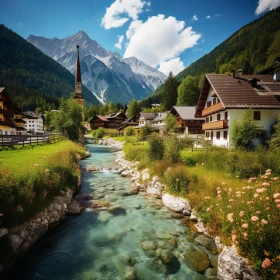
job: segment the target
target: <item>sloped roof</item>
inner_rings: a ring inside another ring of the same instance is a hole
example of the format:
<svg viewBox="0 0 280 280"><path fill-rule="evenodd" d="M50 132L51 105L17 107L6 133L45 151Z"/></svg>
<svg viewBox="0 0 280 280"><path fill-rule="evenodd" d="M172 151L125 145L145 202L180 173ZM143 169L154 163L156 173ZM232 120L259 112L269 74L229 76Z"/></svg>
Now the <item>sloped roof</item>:
<svg viewBox="0 0 280 280"><path fill-rule="evenodd" d="M143 118L147 120L152 120L156 118L157 116L157 114L155 113L149 113L141 112L140 114L140 118Z"/></svg>
<svg viewBox="0 0 280 280"><path fill-rule="evenodd" d="M183 120L189 120L198 119L194 117L196 116L195 115L196 107L194 106L173 106L171 110L171 113L175 111L177 112L182 119ZM203 119L205 118L200 118Z"/></svg>
<svg viewBox="0 0 280 280"><path fill-rule="evenodd" d="M158 114L154 120L153 118L153 122L161 120L164 120L166 118L170 111L166 111L168 112L162 112L158 113Z"/></svg>
<svg viewBox="0 0 280 280"><path fill-rule="evenodd" d="M270 75L244 75L233 78L232 76L223 74L207 74L201 91L196 111L196 116L201 116L201 113L205 106L206 100L211 86L219 98L221 103L225 109L228 108L252 108L275 109L280 109L280 103L274 95L278 95L280 91L280 82L273 82L273 77ZM250 84L253 80L258 84L254 87Z"/></svg>

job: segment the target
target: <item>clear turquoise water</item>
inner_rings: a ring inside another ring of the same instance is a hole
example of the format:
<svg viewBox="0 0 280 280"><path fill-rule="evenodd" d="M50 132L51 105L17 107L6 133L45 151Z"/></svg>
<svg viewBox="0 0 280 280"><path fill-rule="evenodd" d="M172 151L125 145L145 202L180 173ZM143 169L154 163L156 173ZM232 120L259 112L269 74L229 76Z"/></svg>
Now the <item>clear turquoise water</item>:
<svg viewBox="0 0 280 280"><path fill-rule="evenodd" d="M131 188L131 181L111 172L106 171L102 172L82 172L82 192L89 192L93 194L94 199L98 198L103 201L107 201L112 205L119 205L126 209L127 214L114 216L107 211L92 212L86 211L78 216L68 216L65 220L37 242L33 248L17 262L10 279L39 279L54 280L71 279L76 280L85 279L126 279L125 274L134 270L139 280L176 279L192 280L205 278L199 274L189 269L184 263L177 260L169 267L168 272L164 271L156 265L155 250L144 251L140 244L146 241L152 241L159 246L164 247L167 240L159 236L168 234L169 239L177 240L179 248L189 247L190 243L185 238L186 228L180 225L179 221L171 218L169 210L161 205L162 201L137 195L125 197L121 194ZM94 166L101 168L118 168L114 161L116 156L108 147L96 145L88 145L88 149L92 153L92 157L81 161L81 167Z"/></svg>

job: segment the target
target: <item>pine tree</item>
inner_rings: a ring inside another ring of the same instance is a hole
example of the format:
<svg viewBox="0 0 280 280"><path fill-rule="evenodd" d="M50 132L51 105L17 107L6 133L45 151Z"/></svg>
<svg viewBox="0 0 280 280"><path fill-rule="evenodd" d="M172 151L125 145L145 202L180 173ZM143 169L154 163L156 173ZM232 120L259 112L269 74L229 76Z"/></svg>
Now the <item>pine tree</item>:
<svg viewBox="0 0 280 280"><path fill-rule="evenodd" d="M163 89L163 93L161 105L166 110L170 110L175 104L176 106L177 98L178 94L177 93L178 82L174 77L171 71L170 73L164 84Z"/></svg>

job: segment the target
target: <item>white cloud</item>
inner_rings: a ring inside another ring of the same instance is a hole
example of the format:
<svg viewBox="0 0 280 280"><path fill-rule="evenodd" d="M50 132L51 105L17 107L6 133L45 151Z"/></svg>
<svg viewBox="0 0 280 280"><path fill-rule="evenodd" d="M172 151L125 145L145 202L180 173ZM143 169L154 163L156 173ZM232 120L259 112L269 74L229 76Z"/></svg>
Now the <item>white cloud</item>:
<svg viewBox="0 0 280 280"><path fill-rule="evenodd" d="M150 2L148 2L141 0L115 0L115 2L108 8L106 8L106 12L103 18L102 19L102 24L106 30L107 29L120 27L124 24L131 18L134 20L137 20L139 14L142 13L145 6L150 7Z"/></svg>
<svg viewBox="0 0 280 280"><path fill-rule="evenodd" d="M136 25L136 28L130 28L134 32L129 32L130 40L125 52L124 58L134 56L143 61L150 66L155 67L165 61L167 61L179 56L183 51L196 45L201 36L201 35L192 30L192 27L185 27L185 21L177 21L175 17L171 17L165 18L165 16L160 14L161 15L150 17L145 23L139 22L136 24L132 22L132 24Z"/></svg>
<svg viewBox="0 0 280 280"><path fill-rule="evenodd" d="M197 15L194 15L192 19L193 21L197 21L198 19Z"/></svg>
<svg viewBox="0 0 280 280"><path fill-rule="evenodd" d="M118 41L114 46L119 49L121 50L122 46L122 43L124 39L124 36L122 35L117 35L118 37Z"/></svg>
<svg viewBox="0 0 280 280"><path fill-rule="evenodd" d="M179 59L181 58L177 57L176 58L160 63L160 66L158 70L165 74L167 76L169 75L170 71L174 74L172 75L176 75L180 72L185 69L183 62Z"/></svg>
<svg viewBox="0 0 280 280"><path fill-rule="evenodd" d="M258 6L255 12L256 15L258 15L268 10L271 10L279 6L280 6L280 0L259 0Z"/></svg>
<svg viewBox="0 0 280 280"><path fill-rule="evenodd" d="M210 19L212 17L209 15L205 17L207 18L205 19Z"/></svg>
<svg viewBox="0 0 280 280"><path fill-rule="evenodd" d="M137 28L140 27L143 22L141 20L137 20L132 22L131 23L128 30L126 32L126 37L129 39L131 39L132 35L135 33Z"/></svg>

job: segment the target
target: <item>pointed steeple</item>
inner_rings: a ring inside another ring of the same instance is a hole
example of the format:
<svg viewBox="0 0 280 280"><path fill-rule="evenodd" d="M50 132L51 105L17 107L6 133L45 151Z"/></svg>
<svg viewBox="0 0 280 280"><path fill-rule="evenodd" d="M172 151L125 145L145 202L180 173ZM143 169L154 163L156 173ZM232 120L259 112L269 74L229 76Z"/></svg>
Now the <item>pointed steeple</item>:
<svg viewBox="0 0 280 280"><path fill-rule="evenodd" d="M80 68L79 53L79 45L77 45L77 50L76 65L76 81L74 82L81 82L81 75Z"/></svg>
<svg viewBox="0 0 280 280"><path fill-rule="evenodd" d="M77 45L77 52L76 65L76 69L75 86L75 93L74 98L78 104L82 105L83 107L84 103L84 99L82 94L82 90L81 73L80 68L79 51L79 45Z"/></svg>

